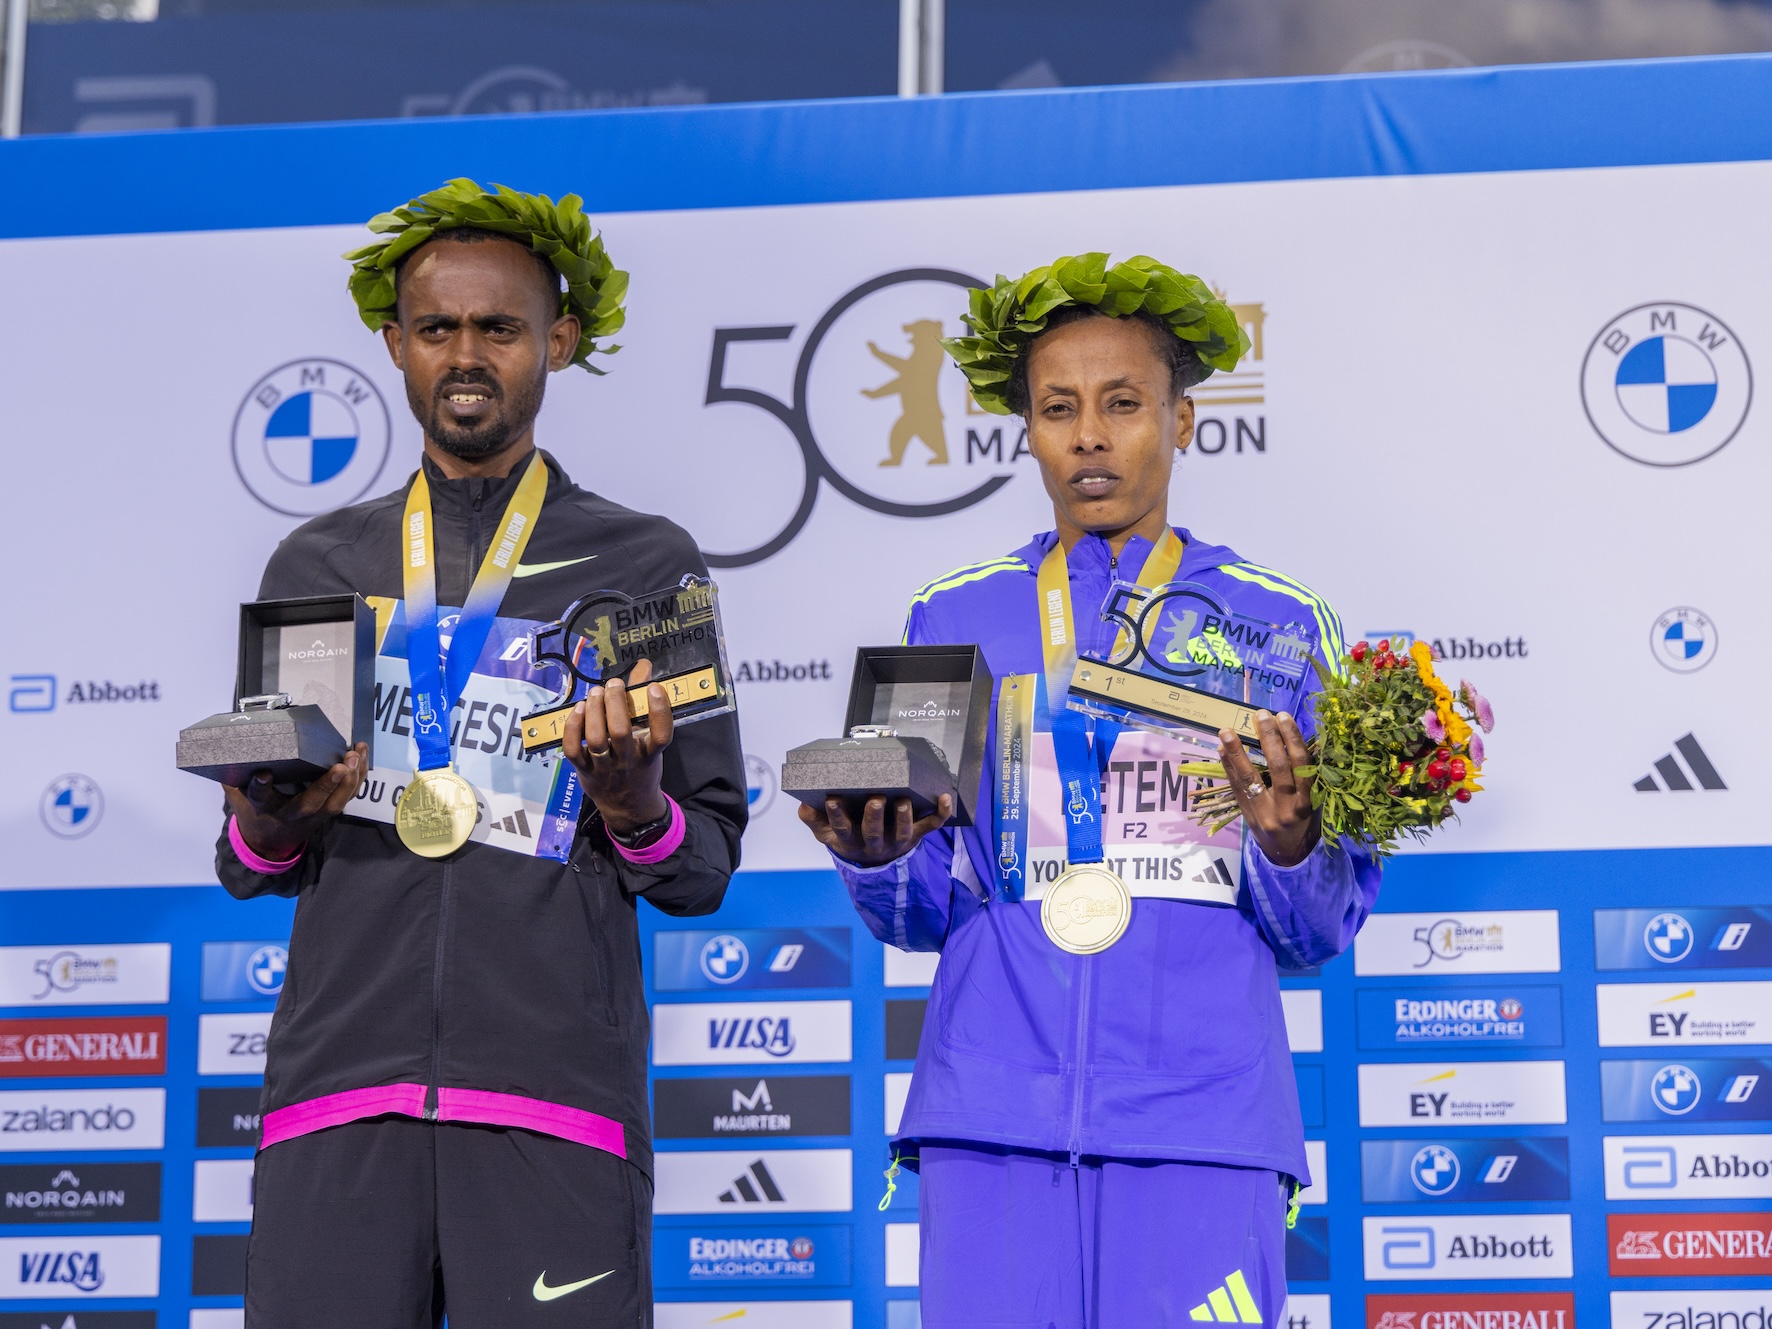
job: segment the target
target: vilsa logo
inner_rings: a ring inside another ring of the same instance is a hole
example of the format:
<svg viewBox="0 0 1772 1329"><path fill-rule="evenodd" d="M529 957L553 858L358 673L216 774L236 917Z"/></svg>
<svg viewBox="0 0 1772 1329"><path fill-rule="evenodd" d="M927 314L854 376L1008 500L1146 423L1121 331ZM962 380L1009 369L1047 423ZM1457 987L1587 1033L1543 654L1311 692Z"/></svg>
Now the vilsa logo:
<svg viewBox="0 0 1772 1329"><path fill-rule="evenodd" d="M796 1045L788 1017L709 1018L709 1049L745 1049L763 1052L772 1057L784 1057L793 1054Z"/></svg>
<svg viewBox="0 0 1772 1329"><path fill-rule="evenodd" d="M59 1251L25 1252L20 1253L20 1283L26 1285L60 1285L88 1293L97 1291L104 1284L104 1274L101 1268L99 1252ZM44 1296L56 1296L55 1292L46 1290Z"/></svg>

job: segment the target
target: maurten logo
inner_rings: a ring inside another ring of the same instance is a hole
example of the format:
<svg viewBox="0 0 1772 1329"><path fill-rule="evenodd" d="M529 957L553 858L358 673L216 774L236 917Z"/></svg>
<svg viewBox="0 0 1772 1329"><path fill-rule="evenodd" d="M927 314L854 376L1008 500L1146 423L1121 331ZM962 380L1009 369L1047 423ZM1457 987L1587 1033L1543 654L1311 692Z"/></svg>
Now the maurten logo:
<svg viewBox="0 0 1772 1329"><path fill-rule="evenodd" d="M1708 792L1725 791L1727 786L1694 735L1689 733L1674 741L1674 747L1684 764L1671 753L1655 760L1652 772L1635 781L1632 787L1639 792L1693 791L1696 787Z"/></svg>
<svg viewBox="0 0 1772 1329"><path fill-rule="evenodd" d="M262 503L273 510L295 516L314 516L356 501L373 485L387 459L391 435L390 417L383 397L370 379L346 363L327 359L306 359L285 364L265 375L245 396L235 416L232 439L233 462L244 486Z"/></svg>
<svg viewBox="0 0 1772 1329"><path fill-rule="evenodd" d="M1685 466L1709 457L1727 445L1745 421L1752 399L1752 370L1742 346L1725 323L1703 309L1679 303L1657 303L1628 309L1605 326L1589 347L1581 372L1581 395L1590 423L1611 448L1635 462L1662 467Z"/></svg>
<svg viewBox="0 0 1772 1329"><path fill-rule="evenodd" d="M45 827L60 838L77 839L89 834L99 823L104 813L104 797L96 782L81 774L71 773L55 779L45 790L40 800L40 814Z"/></svg>
<svg viewBox="0 0 1772 1329"><path fill-rule="evenodd" d="M1704 668L1717 655L1718 635L1715 624L1699 610L1686 606L1677 606L1661 614L1652 625L1650 645L1657 663L1673 672L1690 673Z"/></svg>

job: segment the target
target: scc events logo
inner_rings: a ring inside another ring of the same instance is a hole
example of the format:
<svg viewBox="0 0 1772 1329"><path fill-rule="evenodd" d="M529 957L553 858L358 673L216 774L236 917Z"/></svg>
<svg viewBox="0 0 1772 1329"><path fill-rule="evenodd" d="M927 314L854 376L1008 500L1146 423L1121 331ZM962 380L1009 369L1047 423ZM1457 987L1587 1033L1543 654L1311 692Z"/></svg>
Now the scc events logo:
<svg viewBox="0 0 1772 1329"><path fill-rule="evenodd" d="M882 274L848 291L825 312L806 337L795 368L792 402L727 381L727 352L735 343L788 341L796 329L791 325L715 329L704 404L740 403L765 411L780 421L798 443L803 469L799 501L783 528L746 551L707 556L712 567L742 567L762 562L785 548L808 523L821 486L827 484L855 504L883 515L911 519L943 516L976 506L1010 482L1016 460L1027 455L1025 432L1015 420L985 414L970 398L965 378L941 349L940 338L960 333L968 291L986 284L964 273L940 268L911 268Z"/></svg>
<svg viewBox="0 0 1772 1329"><path fill-rule="evenodd" d="M369 377L343 362L317 358L290 362L269 372L252 387L237 410L232 433L232 457L242 483L264 506L288 515L310 518L360 499L380 474L389 452L392 425L384 399Z"/></svg>

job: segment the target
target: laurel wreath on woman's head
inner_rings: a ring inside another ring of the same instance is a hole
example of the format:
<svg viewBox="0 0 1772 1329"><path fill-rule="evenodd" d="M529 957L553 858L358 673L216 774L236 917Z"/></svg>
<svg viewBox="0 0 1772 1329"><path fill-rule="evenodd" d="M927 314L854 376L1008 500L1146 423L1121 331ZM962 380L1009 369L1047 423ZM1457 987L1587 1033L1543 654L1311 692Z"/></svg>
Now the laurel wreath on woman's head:
<svg viewBox="0 0 1772 1329"><path fill-rule="evenodd" d="M556 203L549 196L521 193L498 184L491 193L471 179L459 178L400 207L372 218L367 225L379 238L342 256L354 265L348 286L366 326L375 331L396 319L396 269L401 260L440 232L466 227L495 233L522 242L548 261L565 282L559 313L578 317L581 337L571 362L596 375L605 372L588 363L590 354L616 352L619 345L600 345L596 339L615 333L624 325L628 273L615 269L600 237L582 211L582 198L569 193Z"/></svg>
<svg viewBox="0 0 1772 1329"><path fill-rule="evenodd" d="M1114 318L1143 311L1160 319L1177 337L1189 343L1201 367L1196 383L1215 370L1231 370L1251 346L1248 336L1231 310L1196 276L1182 273L1142 254L1109 266L1107 254L1098 252L1062 258L1013 280L999 275L991 288L971 291L969 313L964 319L973 335L944 339L942 344L969 380L977 405L994 414L1013 414L1007 395L1014 368L1055 310L1068 305L1091 305Z"/></svg>

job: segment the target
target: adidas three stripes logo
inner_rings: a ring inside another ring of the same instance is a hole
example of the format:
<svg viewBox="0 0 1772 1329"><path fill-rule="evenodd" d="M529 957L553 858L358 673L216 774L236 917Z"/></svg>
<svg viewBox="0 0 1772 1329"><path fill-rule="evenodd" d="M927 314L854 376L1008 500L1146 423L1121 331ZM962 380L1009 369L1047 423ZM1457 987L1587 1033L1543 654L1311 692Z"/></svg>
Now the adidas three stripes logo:
<svg viewBox="0 0 1772 1329"><path fill-rule="evenodd" d="M1193 1321L1259 1325L1263 1323L1260 1312L1253 1299L1240 1268L1231 1274L1222 1285L1209 1293L1206 1301L1191 1309L1189 1318Z"/></svg>

